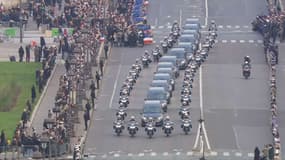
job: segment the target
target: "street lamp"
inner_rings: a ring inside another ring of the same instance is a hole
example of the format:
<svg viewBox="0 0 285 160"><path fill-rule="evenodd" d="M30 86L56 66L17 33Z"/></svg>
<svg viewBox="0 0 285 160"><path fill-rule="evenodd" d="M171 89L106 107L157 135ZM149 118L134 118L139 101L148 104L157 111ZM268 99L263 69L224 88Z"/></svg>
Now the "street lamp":
<svg viewBox="0 0 285 160"><path fill-rule="evenodd" d="M20 4L19 2L20 8L20 16L19 14L20 22L20 43L23 43L23 21L22 8L22 0L20 0Z"/></svg>

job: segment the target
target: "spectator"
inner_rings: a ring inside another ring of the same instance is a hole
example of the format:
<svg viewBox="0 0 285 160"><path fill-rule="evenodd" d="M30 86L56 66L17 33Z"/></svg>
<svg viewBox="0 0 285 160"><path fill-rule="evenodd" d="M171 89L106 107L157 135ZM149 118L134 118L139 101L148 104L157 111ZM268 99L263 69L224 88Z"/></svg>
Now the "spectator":
<svg viewBox="0 0 285 160"><path fill-rule="evenodd" d="M21 45L18 51L19 57L19 62L23 62L24 52L24 50L22 46Z"/></svg>
<svg viewBox="0 0 285 160"><path fill-rule="evenodd" d="M91 91L95 91L96 87L95 86L94 80L92 80L89 88L90 88Z"/></svg>
<svg viewBox="0 0 285 160"><path fill-rule="evenodd" d="M254 160L260 160L260 151L258 147L255 147L254 154Z"/></svg>
<svg viewBox="0 0 285 160"><path fill-rule="evenodd" d="M107 41L104 45L105 57L105 59L108 59L108 54L109 46Z"/></svg>
<svg viewBox="0 0 285 160"><path fill-rule="evenodd" d="M28 118L28 114L25 108L24 110L21 117L22 123L22 128L25 128L25 126L27 123L29 116Z"/></svg>
<svg viewBox="0 0 285 160"><path fill-rule="evenodd" d="M84 119L85 129L87 132L88 126L89 117L87 111L84 112L84 118L83 116Z"/></svg>
<svg viewBox="0 0 285 160"><path fill-rule="evenodd" d="M95 100L96 96L95 95L95 90L91 90L91 94L90 95L93 109L95 106Z"/></svg>
<svg viewBox="0 0 285 160"><path fill-rule="evenodd" d="M31 95L32 103L34 103L35 102L36 94L35 86L33 85L31 89Z"/></svg>
<svg viewBox="0 0 285 160"><path fill-rule="evenodd" d="M95 78L96 76L97 89L99 89L99 82L101 78L97 70L96 73Z"/></svg>
<svg viewBox="0 0 285 160"><path fill-rule="evenodd" d="M31 49L30 45L26 45L25 49L26 51L26 62L30 62L30 47Z"/></svg>
<svg viewBox="0 0 285 160"><path fill-rule="evenodd" d="M40 43L42 49L45 45L46 47L46 43L44 37L41 36L40 39Z"/></svg>
<svg viewBox="0 0 285 160"><path fill-rule="evenodd" d="M28 112L32 112L32 106L29 99L28 101L27 99L26 103L26 107L27 105Z"/></svg>
<svg viewBox="0 0 285 160"><path fill-rule="evenodd" d="M102 59L100 59L99 65L101 74L102 77L103 75L104 60Z"/></svg>

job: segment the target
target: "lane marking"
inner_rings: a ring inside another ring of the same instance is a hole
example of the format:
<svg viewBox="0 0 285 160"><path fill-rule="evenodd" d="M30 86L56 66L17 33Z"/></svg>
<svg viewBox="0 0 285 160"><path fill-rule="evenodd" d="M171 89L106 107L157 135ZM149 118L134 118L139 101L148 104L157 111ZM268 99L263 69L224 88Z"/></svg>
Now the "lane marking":
<svg viewBox="0 0 285 160"><path fill-rule="evenodd" d="M238 25L235 26L236 30L237 29L241 27Z"/></svg>
<svg viewBox="0 0 285 160"><path fill-rule="evenodd" d="M254 43L254 40L248 40L249 43Z"/></svg>
<svg viewBox="0 0 285 160"><path fill-rule="evenodd" d="M206 11L205 16L205 26L209 25L208 24L208 0L205 0L205 13Z"/></svg>
<svg viewBox="0 0 285 160"><path fill-rule="evenodd" d="M231 40L231 43L236 43L238 41L234 40Z"/></svg>
<svg viewBox="0 0 285 160"><path fill-rule="evenodd" d="M107 155L105 154L100 157L104 158L107 158Z"/></svg>
<svg viewBox="0 0 285 160"><path fill-rule="evenodd" d="M227 40L222 40L222 43L227 43Z"/></svg>
<svg viewBox="0 0 285 160"><path fill-rule="evenodd" d="M180 9L179 12L179 25L182 26L182 9Z"/></svg>
<svg viewBox="0 0 285 160"><path fill-rule="evenodd" d="M261 40L257 40L257 43L263 43L263 41Z"/></svg>
<svg viewBox="0 0 285 160"><path fill-rule="evenodd" d="M157 27L155 26L151 26L151 29L155 29Z"/></svg>
<svg viewBox="0 0 285 160"><path fill-rule="evenodd" d="M232 127L234 132L235 139L237 148L240 149L240 147L238 139L238 135L235 127Z"/></svg>
<svg viewBox="0 0 285 160"><path fill-rule="evenodd" d="M133 154L132 153L128 153L128 156L133 156Z"/></svg>
<svg viewBox="0 0 285 160"><path fill-rule="evenodd" d="M109 104L109 108L112 108L112 104L116 90L118 82L118 80L121 70L122 65L120 63L118 70L115 81L112 94Z"/></svg>
<svg viewBox="0 0 285 160"><path fill-rule="evenodd" d="M178 156L181 155L181 152L176 152L177 157Z"/></svg>
<svg viewBox="0 0 285 160"><path fill-rule="evenodd" d="M232 26L230 25L225 26L228 28L232 28Z"/></svg>
<svg viewBox="0 0 285 160"><path fill-rule="evenodd" d="M203 25L200 27L204 29L208 26Z"/></svg>
<svg viewBox="0 0 285 160"><path fill-rule="evenodd" d="M152 153L149 155L154 156L156 156L158 154L154 152L150 152Z"/></svg>
<svg viewBox="0 0 285 160"><path fill-rule="evenodd" d="M192 153L194 152L190 151L185 154L188 156L192 156L194 154Z"/></svg>
<svg viewBox="0 0 285 160"><path fill-rule="evenodd" d="M209 154L212 156L217 156L218 154L218 152L213 151Z"/></svg>
<svg viewBox="0 0 285 160"><path fill-rule="evenodd" d="M164 26L160 26L157 28L162 29L164 28Z"/></svg>
<svg viewBox="0 0 285 160"><path fill-rule="evenodd" d="M120 154L117 153L112 156L116 157L120 157Z"/></svg>
<svg viewBox="0 0 285 160"><path fill-rule="evenodd" d="M144 156L144 153L139 153L138 156L140 157Z"/></svg>
<svg viewBox="0 0 285 160"><path fill-rule="evenodd" d="M248 157L254 157L254 153L248 153Z"/></svg>
<svg viewBox="0 0 285 160"><path fill-rule="evenodd" d="M238 42L242 43L245 43L245 40L241 40Z"/></svg>
<svg viewBox="0 0 285 160"><path fill-rule="evenodd" d="M236 151L235 156L240 157L242 156L242 153L238 152L237 153Z"/></svg>
<svg viewBox="0 0 285 160"><path fill-rule="evenodd" d="M163 155L164 156L168 156L170 154L168 152L164 152Z"/></svg>
<svg viewBox="0 0 285 160"><path fill-rule="evenodd" d="M169 26L166 27L169 29L171 29L173 27L169 25Z"/></svg>
<svg viewBox="0 0 285 160"><path fill-rule="evenodd" d="M250 26L247 25L243 26L243 28L250 28L248 27Z"/></svg>
<svg viewBox="0 0 285 160"><path fill-rule="evenodd" d="M217 27L221 29L225 26L220 25Z"/></svg>
<svg viewBox="0 0 285 160"><path fill-rule="evenodd" d="M223 156L230 156L230 153L228 152L223 152Z"/></svg>

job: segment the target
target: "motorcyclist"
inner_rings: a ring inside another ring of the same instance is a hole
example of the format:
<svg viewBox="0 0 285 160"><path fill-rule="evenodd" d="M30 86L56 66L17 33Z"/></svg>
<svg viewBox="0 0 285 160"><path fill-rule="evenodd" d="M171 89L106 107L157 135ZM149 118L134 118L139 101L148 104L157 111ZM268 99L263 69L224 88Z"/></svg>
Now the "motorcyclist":
<svg viewBox="0 0 285 160"><path fill-rule="evenodd" d="M117 115L117 118L115 122L114 121L114 126L117 124L123 124L123 119L121 115Z"/></svg>
<svg viewBox="0 0 285 160"><path fill-rule="evenodd" d="M250 64L251 61L250 56L245 56L244 59L244 64L246 61Z"/></svg>
<svg viewBox="0 0 285 160"><path fill-rule="evenodd" d="M192 128L192 123L190 115L185 115L185 116L182 120L182 124L189 123L190 123L190 127Z"/></svg>
<svg viewBox="0 0 285 160"><path fill-rule="evenodd" d="M177 21L174 21L174 23L172 25L171 31L173 32L177 30L179 31L180 29L179 30L179 25Z"/></svg>
<svg viewBox="0 0 285 160"><path fill-rule="evenodd" d="M173 122L171 120L170 122L170 117L168 116L166 116L164 120L164 124L171 124L172 126Z"/></svg>
<svg viewBox="0 0 285 160"><path fill-rule="evenodd" d="M217 31L217 26L214 20L211 20L211 23L209 27L208 31Z"/></svg>
<svg viewBox="0 0 285 160"><path fill-rule="evenodd" d="M136 124L137 123L135 119L135 116L131 116L129 122L129 124Z"/></svg>

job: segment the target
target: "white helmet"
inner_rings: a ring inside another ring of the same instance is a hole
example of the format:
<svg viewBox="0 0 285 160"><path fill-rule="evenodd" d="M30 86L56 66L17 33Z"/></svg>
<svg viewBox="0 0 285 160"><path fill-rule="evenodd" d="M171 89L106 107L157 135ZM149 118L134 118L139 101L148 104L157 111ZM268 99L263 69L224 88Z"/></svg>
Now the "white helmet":
<svg viewBox="0 0 285 160"><path fill-rule="evenodd" d="M135 120L135 116L131 116L130 118L131 120Z"/></svg>
<svg viewBox="0 0 285 160"><path fill-rule="evenodd" d="M211 20L211 24L215 24L215 21L213 20Z"/></svg>

